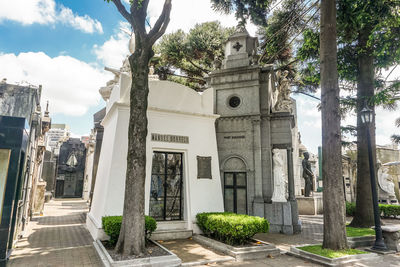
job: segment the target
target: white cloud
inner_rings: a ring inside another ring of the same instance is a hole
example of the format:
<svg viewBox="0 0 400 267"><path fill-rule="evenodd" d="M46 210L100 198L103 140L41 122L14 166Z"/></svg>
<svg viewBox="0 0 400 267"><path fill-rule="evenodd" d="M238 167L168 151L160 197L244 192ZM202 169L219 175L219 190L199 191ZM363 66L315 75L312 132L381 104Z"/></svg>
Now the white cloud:
<svg viewBox="0 0 400 267"><path fill-rule="evenodd" d="M97 57L97 59L101 61L105 66L116 68L120 68L122 66L122 62L129 53L128 46L129 41L130 37L128 34L121 30L121 28L129 30L130 28L129 24L125 22L120 22L116 33L110 37L110 39L105 42L101 45L94 45L93 51Z"/></svg>
<svg viewBox="0 0 400 267"><path fill-rule="evenodd" d="M80 116L85 114L91 106L95 106L99 104L100 98L98 91L100 87L104 85L111 75L105 73L84 62L69 56L59 56L52 58L42 52L31 53L9 54L0 54L0 70L1 78L7 78L7 82L12 83L23 81L27 81L32 84L43 86L42 95L42 107L48 99L50 103L50 112L53 114L60 113L72 116Z"/></svg>
<svg viewBox="0 0 400 267"><path fill-rule="evenodd" d="M59 13L58 20L63 23L67 25L69 24L74 28L82 31L88 33L98 32L99 33L103 33L103 31L101 23L97 20L95 20L88 16L89 15L80 16L73 14L72 10L68 8L62 6L60 11Z"/></svg>
<svg viewBox="0 0 400 267"><path fill-rule="evenodd" d="M16 0L8 1L2 0L0 3L0 23L7 20L15 21L25 25L30 25L36 23L45 25L59 23L63 23L86 33L95 33L93 32L103 33L102 24L97 20L92 18L87 15L81 16L73 13L72 10L61 5L57 6L55 0Z"/></svg>

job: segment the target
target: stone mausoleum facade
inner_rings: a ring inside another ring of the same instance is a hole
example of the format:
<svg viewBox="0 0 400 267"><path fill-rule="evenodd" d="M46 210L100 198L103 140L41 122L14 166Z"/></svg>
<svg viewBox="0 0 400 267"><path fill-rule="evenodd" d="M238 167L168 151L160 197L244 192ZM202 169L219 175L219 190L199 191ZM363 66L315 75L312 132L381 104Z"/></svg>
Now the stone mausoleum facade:
<svg viewBox="0 0 400 267"><path fill-rule="evenodd" d="M294 100L289 97L288 84L284 73L277 77L272 65L263 67L257 65L255 56L257 44L257 39L249 36L246 30L239 30L229 38L226 46L225 59L220 69L210 73L209 83L215 95L214 112L220 116L217 120L216 127L218 152L225 211L229 211L259 216L267 218L271 224L271 231L291 234L300 231L294 189L294 157L297 161L297 145L296 108Z"/></svg>
<svg viewBox="0 0 400 267"><path fill-rule="evenodd" d="M145 199L145 213L158 220L158 228L152 237L156 239L182 238L200 232L196 224L195 215L200 212L227 211L264 217L268 219L271 226L270 231L292 234L300 231L295 190L294 175L298 152L298 138L295 100L291 100L287 72L275 71L272 65L262 67L257 64L257 39L249 36L246 30L238 29L226 43L225 60L220 63L216 62L216 69L208 77L209 88L200 93L182 85L168 81L160 81L157 76L150 75L149 80L147 153ZM105 235L101 228L101 217L122 214L123 206L128 135L130 75L126 60L121 70L105 68L116 75L100 92L106 103L106 114L102 122L104 133L90 213L87 218L87 225L94 239L104 239Z"/></svg>

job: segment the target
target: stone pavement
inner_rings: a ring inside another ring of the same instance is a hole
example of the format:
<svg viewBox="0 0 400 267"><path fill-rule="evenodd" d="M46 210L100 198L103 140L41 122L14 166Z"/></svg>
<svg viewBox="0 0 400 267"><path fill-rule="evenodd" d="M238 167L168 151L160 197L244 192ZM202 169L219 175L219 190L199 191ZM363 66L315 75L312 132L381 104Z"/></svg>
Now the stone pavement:
<svg viewBox="0 0 400 267"><path fill-rule="evenodd" d="M44 215L32 219L29 223L24 237L18 243L12 254L7 266L33 266L37 267L48 266L80 266L101 267L102 265L92 245L93 241L85 226L86 213L88 209L85 201L79 200L63 199L65 200L54 200L45 204ZM323 236L323 217L318 216L300 216L303 232L297 235L270 234L259 234L255 237L268 242L273 243L283 251L287 250L293 245L321 243ZM210 260L225 257L219 253L195 244L190 240L181 242L173 241L165 241L164 245L183 257L184 263L194 260ZM252 266L259 267L263 266L278 267L295 267L322 266L298 258L285 255L266 259L241 262L229 262L209 263L203 266ZM380 256L372 261L362 261L352 265L358 267L370 267L374 266L387 267L400 267L400 253L390 255ZM400 224L400 220L383 220L387 224Z"/></svg>
<svg viewBox="0 0 400 267"><path fill-rule="evenodd" d="M100 260L97 255L92 245L93 240L85 226L87 207L86 201L73 199L65 199L61 200L53 200L45 204L44 212L43 216L33 218L29 223L24 238L18 241L16 247L13 251L7 266L41 266L87 266L93 267L101 266Z"/></svg>

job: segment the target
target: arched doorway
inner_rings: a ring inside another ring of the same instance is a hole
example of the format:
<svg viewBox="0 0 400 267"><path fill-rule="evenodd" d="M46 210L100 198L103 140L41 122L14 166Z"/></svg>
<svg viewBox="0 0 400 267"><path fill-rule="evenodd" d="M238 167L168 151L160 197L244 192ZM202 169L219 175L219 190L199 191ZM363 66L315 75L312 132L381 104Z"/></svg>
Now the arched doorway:
<svg viewBox="0 0 400 267"><path fill-rule="evenodd" d="M223 183L224 205L225 211L230 212L241 214L247 214L247 178L246 165L243 160L237 157L231 157L225 162L223 170Z"/></svg>

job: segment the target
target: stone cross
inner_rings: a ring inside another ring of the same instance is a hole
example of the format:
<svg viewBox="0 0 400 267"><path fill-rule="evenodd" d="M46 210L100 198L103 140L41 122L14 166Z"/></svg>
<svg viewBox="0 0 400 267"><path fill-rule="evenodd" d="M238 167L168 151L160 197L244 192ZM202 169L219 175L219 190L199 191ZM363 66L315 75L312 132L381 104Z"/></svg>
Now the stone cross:
<svg viewBox="0 0 400 267"><path fill-rule="evenodd" d="M232 47L235 48L238 52L240 49L243 45L242 46L239 42L235 42L237 43Z"/></svg>

